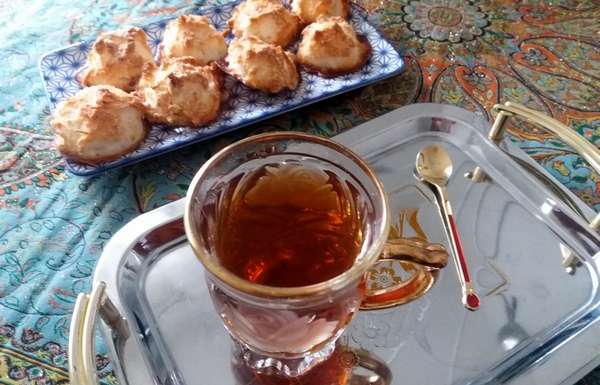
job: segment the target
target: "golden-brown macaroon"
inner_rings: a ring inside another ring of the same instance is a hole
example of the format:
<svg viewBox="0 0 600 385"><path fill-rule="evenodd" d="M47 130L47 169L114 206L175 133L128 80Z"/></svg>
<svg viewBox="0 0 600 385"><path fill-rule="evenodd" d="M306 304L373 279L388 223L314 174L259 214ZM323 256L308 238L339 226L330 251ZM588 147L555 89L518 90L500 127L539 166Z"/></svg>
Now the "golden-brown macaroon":
<svg viewBox="0 0 600 385"><path fill-rule="evenodd" d="M307 24L315 22L320 17L326 17L337 16L347 18L350 10L350 0L292 0L291 7L292 11L300 17L302 21Z"/></svg>
<svg viewBox="0 0 600 385"><path fill-rule="evenodd" d="M271 93L276 93L286 89L292 90L298 87L299 79L299 75L295 62L295 58L294 54L285 51L279 46L267 43L252 37L235 39L230 43L226 60L229 72L248 87Z"/></svg>
<svg viewBox="0 0 600 385"><path fill-rule="evenodd" d="M163 40L161 44L161 48L163 57L179 57L188 56L195 57L203 65L223 58L227 52L227 46L223 34L217 31L210 23L209 19L205 16L191 15L183 15L168 23L165 29Z"/></svg>
<svg viewBox="0 0 600 385"><path fill-rule="evenodd" d="M135 97L113 86L101 85L85 88L80 91L60 104L54 113L51 124L56 135L56 144L59 151L68 157L81 162L93 164L115 159L137 148L145 138L147 131L141 110L141 105Z"/></svg>
<svg viewBox="0 0 600 385"><path fill-rule="evenodd" d="M298 62L310 70L318 72L326 76L335 76L353 72L361 68L368 60L372 49L366 38L357 35L351 25L341 17L332 17L330 18L322 18L305 28L302 33L302 39L299 45L297 53Z"/></svg>
<svg viewBox="0 0 600 385"><path fill-rule="evenodd" d="M204 67L198 59L192 57L166 58L159 68L148 67L144 69L137 93L142 99L146 118L152 122L172 125L191 126L199 126L215 120L219 116L222 96L221 90L222 82L222 75L219 69L213 64Z"/></svg>
<svg viewBox="0 0 600 385"><path fill-rule="evenodd" d="M134 90L140 77L143 65L154 65L152 53L147 42L147 36L142 29L134 27L132 28L104 33L98 37L88 55L87 66L81 78L82 84L86 86L99 85L111 85L126 91Z"/></svg>
<svg viewBox="0 0 600 385"><path fill-rule="evenodd" d="M299 17L290 12L279 0L246 0L236 7L229 21L229 25L236 37L255 37L265 42L285 47L295 39L300 29L300 21Z"/></svg>

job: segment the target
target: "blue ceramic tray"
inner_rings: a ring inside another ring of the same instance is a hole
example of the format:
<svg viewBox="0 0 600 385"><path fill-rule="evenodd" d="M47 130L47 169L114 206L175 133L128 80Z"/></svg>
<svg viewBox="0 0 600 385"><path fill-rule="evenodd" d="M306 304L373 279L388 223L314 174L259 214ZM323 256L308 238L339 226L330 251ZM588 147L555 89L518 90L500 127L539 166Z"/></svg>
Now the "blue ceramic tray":
<svg viewBox="0 0 600 385"><path fill-rule="evenodd" d="M353 5L351 22L357 32L367 37L373 49L371 60L359 72L328 79L301 70L301 81L299 87L293 91L270 95L249 89L228 75L225 80L225 87L230 92L230 97L219 119L210 125L199 127L172 127L161 125L152 126L147 138L138 149L116 160L96 165L87 165L67 159L67 167L73 174L91 176L110 169L135 163L181 147L219 135L257 122L378 81L395 75L402 71L404 64L400 54L367 22L367 16L361 8ZM75 77L85 66L88 52L92 45L92 41L85 41L48 53L41 58L39 66L45 89L53 109L63 100L75 94L81 87ZM208 17L217 29L224 30L236 2L223 5L206 7L195 11ZM147 34L150 46L154 53L162 39L163 31L169 19L142 26Z"/></svg>

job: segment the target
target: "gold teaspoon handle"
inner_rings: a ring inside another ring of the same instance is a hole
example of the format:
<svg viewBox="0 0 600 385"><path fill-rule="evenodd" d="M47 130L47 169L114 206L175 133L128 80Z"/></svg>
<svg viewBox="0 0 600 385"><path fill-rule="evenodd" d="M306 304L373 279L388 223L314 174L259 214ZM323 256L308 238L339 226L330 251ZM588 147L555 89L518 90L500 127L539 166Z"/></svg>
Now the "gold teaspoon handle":
<svg viewBox="0 0 600 385"><path fill-rule="evenodd" d="M462 303L467 309L473 311L478 309L480 305L480 300L473 287L468 267L457 227L453 215L450 203L447 196L445 187L425 182L434 193L442 222L449 242L452 250L452 255L461 286L462 292Z"/></svg>

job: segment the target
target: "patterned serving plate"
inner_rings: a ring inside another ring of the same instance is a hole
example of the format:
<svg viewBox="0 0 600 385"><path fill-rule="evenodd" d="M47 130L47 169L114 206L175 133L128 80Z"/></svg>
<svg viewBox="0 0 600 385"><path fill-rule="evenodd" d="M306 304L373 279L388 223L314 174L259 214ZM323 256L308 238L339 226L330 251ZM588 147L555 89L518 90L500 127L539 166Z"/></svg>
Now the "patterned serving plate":
<svg viewBox="0 0 600 385"><path fill-rule="evenodd" d="M368 23L366 14L359 6L352 6L351 22L356 31L368 39L373 49L372 56L367 64L359 72L328 79L301 70L301 81L299 87L293 91L270 95L249 89L228 75L225 81L225 87L229 91L230 97L219 119L210 125L199 127L174 127L162 125L153 125L144 143L136 150L116 160L96 165L88 165L67 159L67 167L73 174L90 176L114 168L132 164L235 129L254 123L381 80L397 74L402 71L404 64L400 54ZM93 42L85 41L49 53L41 57L39 67L52 110L63 100L77 93L82 88L75 76L85 67L88 52ZM224 30L237 1L228 4L201 8L194 12L208 17L217 29ZM155 54L162 39L163 31L170 18L141 27L148 35L150 47Z"/></svg>

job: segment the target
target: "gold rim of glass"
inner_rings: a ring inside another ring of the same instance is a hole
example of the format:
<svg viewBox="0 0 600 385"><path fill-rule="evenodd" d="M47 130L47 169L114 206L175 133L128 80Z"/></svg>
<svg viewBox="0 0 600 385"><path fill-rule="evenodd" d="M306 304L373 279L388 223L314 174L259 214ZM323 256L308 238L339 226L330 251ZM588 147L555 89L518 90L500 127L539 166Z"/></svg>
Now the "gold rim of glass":
<svg viewBox="0 0 600 385"><path fill-rule="evenodd" d="M222 149L205 162L195 175L187 191L184 218L185 232L192 249L207 270L225 284L243 293L262 297L295 298L316 295L344 288L350 282L359 278L377 261L387 239L390 225L389 210L386 194L382 183L377 176L363 160L348 148L331 140L313 135L297 132L273 132L252 136L234 143ZM277 140L293 139L320 144L330 148L346 156L358 165L373 182L376 187L381 211L381 225L376 231L372 245L357 256L358 262L341 274L328 280L312 285L293 287L282 287L270 286L252 283L232 273L216 262L204 251L190 217L192 211L193 197L197 187L209 169L238 148L250 142L265 142Z"/></svg>

